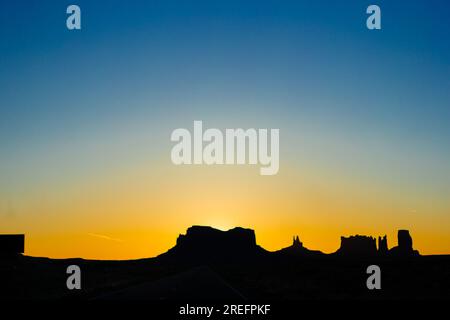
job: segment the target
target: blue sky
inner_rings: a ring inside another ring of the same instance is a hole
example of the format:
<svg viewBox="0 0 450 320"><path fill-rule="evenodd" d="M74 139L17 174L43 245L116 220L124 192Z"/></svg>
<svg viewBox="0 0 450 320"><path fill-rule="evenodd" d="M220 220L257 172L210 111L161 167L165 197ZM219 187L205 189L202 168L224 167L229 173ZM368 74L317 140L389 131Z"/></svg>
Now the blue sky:
<svg viewBox="0 0 450 320"><path fill-rule="evenodd" d="M420 194L435 198L440 211L435 221L447 212L450 189L450 125L450 29L448 1L105 1L10 1L0 4L0 174L0 194L3 203L17 202L28 188L34 190L46 179L66 180L89 179L93 173L108 167L111 171L153 159L168 159L170 146L169 133L177 127L192 127L192 120L203 120L207 127L258 127L281 128L281 161L301 170L315 167L338 178L371 181L379 188L400 197L415 197ZM66 30L66 7L71 3L80 5L82 14L82 31ZM369 31L366 27L366 7L371 4L380 5L382 14L382 31Z"/></svg>
<svg viewBox="0 0 450 320"><path fill-rule="evenodd" d="M95 2L78 2L82 10L82 30L73 32L65 29L65 1L16 2L3 4L1 15L1 41L0 81L2 94L1 141L4 149L14 153L15 148L28 148L27 144L47 144L67 135L98 130L117 122L121 125L148 118L148 126L160 126L166 122L168 131L175 119L198 118L216 120L220 125L227 116L237 125L247 117L250 123L264 119L279 120L271 125L294 128L298 120L314 121L321 127L336 127L353 134L369 131L387 139L394 138L400 143L428 149L432 152L448 154L449 117L450 28L446 18L446 1L378 2L382 10L382 31L368 31L365 26L365 1L304 2L300 1L135 1L131 5L121 1Z"/></svg>
<svg viewBox="0 0 450 320"><path fill-rule="evenodd" d="M2 142L15 144L16 140L29 131L44 135L46 130L76 130L100 117L130 117L135 113L140 116L141 112L164 113L164 101L182 112L183 106L175 98L195 104L195 98L207 100L206 113L228 113L236 105L232 103L218 109L207 98L224 100L234 98L254 104L253 108L261 111L260 101L274 101L268 113L301 114L336 119L342 117L356 126L374 126L374 130L400 131L412 136L416 130L420 140L423 132L434 141L447 141L449 130L445 120L449 117L448 99L450 46L448 40L450 26L446 18L446 1L379 2L382 12L382 30L370 32L365 27L365 1L338 1L309 3L298 1L226 1L136 1L130 5L122 1L94 2L78 2L82 10L82 32L71 32L65 29L65 1L18 2L4 3L1 15L1 69L0 82L2 89ZM151 107L147 101L155 102Z"/></svg>

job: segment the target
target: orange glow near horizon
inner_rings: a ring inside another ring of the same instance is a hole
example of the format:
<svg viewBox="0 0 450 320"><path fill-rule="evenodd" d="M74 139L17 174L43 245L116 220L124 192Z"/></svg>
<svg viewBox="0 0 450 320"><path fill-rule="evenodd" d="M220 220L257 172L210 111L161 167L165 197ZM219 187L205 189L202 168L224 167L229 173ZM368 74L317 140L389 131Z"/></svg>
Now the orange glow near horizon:
<svg viewBox="0 0 450 320"><path fill-rule="evenodd" d="M49 186L44 193L29 194L26 201L16 208L27 215L27 220L22 220L19 214L2 225L2 231L26 233L26 255L59 258L80 257L90 259L132 259L156 256L174 246L178 235L184 233L190 225L207 225L225 230L238 226L254 229L258 244L268 250L273 251L290 245L294 234L299 236L305 247L330 253L338 249L341 237L356 234L376 236L387 234L389 248L397 244L396 234L398 229L409 229L413 238L415 248L424 254L441 254L450 252L449 219L439 227L420 215L416 215L399 200L390 198L376 190L359 188L350 181L331 183L332 179L326 184L313 183L311 176L318 177L314 172L298 172L292 169L289 175L282 172L274 177L263 177L247 167L161 167L158 173L134 169L113 178L96 179L97 184L87 183L77 187L65 185ZM415 210L428 210L426 202ZM378 198L385 198L385 202L379 202Z"/></svg>

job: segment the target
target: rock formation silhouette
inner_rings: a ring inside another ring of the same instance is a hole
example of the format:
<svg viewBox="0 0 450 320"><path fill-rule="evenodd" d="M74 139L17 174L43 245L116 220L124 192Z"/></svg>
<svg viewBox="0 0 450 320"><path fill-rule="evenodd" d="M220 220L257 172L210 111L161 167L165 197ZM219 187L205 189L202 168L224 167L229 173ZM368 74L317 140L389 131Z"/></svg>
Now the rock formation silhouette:
<svg viewBox="0 0 450 320"><path fill-rule="evenodd" d="M413 242L408 230L398 230L398 246L394 247L388 251L391 256L397 256L401 257L414 256L419 255L418 251L413 249Z"/></svg>
<svg viewBox="0 0 450 320"><path fill-rule="evenodd" d="M412 238L410 235L408 230L398 230L398 246L388 249L387 236L378 237L378 250L376 246L376 239L372 237L359 235L347 237L341 237L341 246L335 253L342 256L373 256L377 255L381 256L404 257L419 255L418 251L413 249L412 244Z"/></svg>
<svg viewBox="0 0 450 320"><path fill-rule="evenodd" d="M379 235L378 240L378 253L381 255L385 255L387 254L389 250L388 251L387 237L385 234L382 239Z"/></svg>
<svg viewBox="0 0 450 320"><path fill-rule="evenodd" d="M267 251L259 246L253 229L238 228L223 231L203 226L193 226L179 236L174 247L159 256L145 259L118 261L101 261L78 259L54 259L34 257L18 254L12 258L1 256L1 252L20 252L23 248L23 238L0 237L0 269L9 272L1 284L0 297L40 298L45 297L111 299L189 300L196 298L202 301L215 298L226 299L273 299L350 298L354 299L407 298L435 298L450 297L450 255L420 256L413 248L413 240L408 230L398 230L398 246L388 250L387 236L378 237L378 249L376 245L376 238L359 235L341 238L341 246L337 252L329 254L307 249L298 236L293 236L291 245L278 251ZM64 282L66 266L76 264L88 273L90 281L85 282L88 290L68 293ZM385 275L382 281L388 289L374 294L365 289L367 267L372 264L380 265ZM6 243L15 238L14 247Z"/></svg>
<svg viewBox="0 0 450 320"><path fill-rule="evenodd" d="M310 250L304 247L302 242L300 241L298 236L294 236L292 245L275 252L279 255L298 256L319 255L324 254L320 251L312 250Z"/></svg>
<svg viewBox="0 0 450 320"><path fill-rule="evenodd" d="M207 226L193 226L188 228L186 234L180 234L176 241L176 245L165 253L158 256L157 258L175 260L182 262L186 260L195 264L207 261L254 260L262 257L273 256L300 257L325 255L321 251L311 250L304 247L298 236L294 236L291 246L272 252L267 251L258 245L256 242L255 232L251 229L237 227L227 231L223 231ZM378 249L376 238L369 236L358 235L347 237L342 236L340 248L333 254L344 257L372 256L391 257L405 257L418 255L418 251L414 250L412 246L412 239L408 230L398 230L398 246L388 250L387 235L378 237Z"/></svg>
<svg viewBox="0 0 450 320"><path fill-rule="evenodd" d="M177 259L188 259L193 261L214 260L241 259L249 259L254 258L262 253L267 252L256 244L255 234L253 230L239 227L234 228L227 231L223 231L207 226L193 226L188 228L185 235L180 234L176 242L176 246L172 248L167 252L159 256L164 259L176 258Z"/></svg>
<svg viewBox="0 0 450 320"><path fill-rule="evenodd" d="M341 237L341 244L339 249L335 252L339 255L350 255L354 256L369 255L377 255L376 239L368 236L357 235L355 236L345 237Z"/></svg>
<svg viewBox="0 0 450 320"><path fill-rule="evenodd" d="M293 238L293 242L292 246L301 247L303 247L303 243L301 242L300 241L298 236L294 236Z"/></svg>

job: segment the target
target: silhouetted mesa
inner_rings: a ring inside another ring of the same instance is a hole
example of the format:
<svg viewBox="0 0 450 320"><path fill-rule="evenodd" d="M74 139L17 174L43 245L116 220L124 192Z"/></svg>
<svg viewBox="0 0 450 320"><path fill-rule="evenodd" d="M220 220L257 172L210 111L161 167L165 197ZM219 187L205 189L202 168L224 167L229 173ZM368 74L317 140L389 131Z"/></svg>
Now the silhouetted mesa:
<svg viewBox="0 0 450 320"><path fill-rule="evenodd" d="M24 249L25 235L23 234L7 234L9 235L3 234L5 235L0 235L0 256L12 256L24 253Z"/></svg>
<svg viewBox="0 0 450 320"><path fill-rule="evenodd" d="M320 256L324 255L322 252L310 250L304 247L298 236L295 236L291 246L282 249L274 252L269 252L257 245L256 241L255 232L251 229L247 229L239 227L225 231L218 230L208 226L193 226L188 228L185 235L180 234L174 247L159 256L163 260L168 259L195 265L208 261L225 261L248 260L269 256L280 257L284 256L289 257ZM378 249L377 246L377 239L373 237L360 235L345 237L341 237L341 244L339 249L334 253L340 256L354 257L363 256L378 256L407 257L419 254L412 247L412 239L407 230L399 230L398 235L398 239L399 245L389 250L387 242L387 236L378 237Z"/></svg>
<svg viewBox="0 0 450 320"><path fill-rule="evenodd" d="M389 252L390 255L399 256L410 256L419 255L418 251L413 249L412 238L410 235L408 230L399 230L398 233L398 246L392 248Z"/></svg>
<svg viewBox="0 0 450 320"><path fill-rule="evenodd" d="M398 246L388 250L387 237L388 236L378 237L378 251L376 245L376 239L372 237L359 235L347 237L341 237L341 246L335 253L339 255L360 256L372 256L377 254L381 256L407 257L410 256L419 255L418 251L413 249L412 244L412 239L408 230L398 230Z"/></svg>
<svg viewBox="0 0 450 320"><path fill-rule="evenodd" d="M359 255L357 256L366 255L377 255L376 239L372 237L366 236L357 235L355 236L345 237L341 237L341 245L339 249L335 252L340 255Z"/></svg>
<svg viewBox="0 0 450 320"><path fill-rule="evenodd" d="M159 256L162 258L184 258L202 260L221 260L238 257L241 258L251 258L266 251L256 244L255 234L253 230L237 227L227 231L223 231L206 226L193 226L187 229L186 235L179 235L175 246L165 253Z"/></svg>

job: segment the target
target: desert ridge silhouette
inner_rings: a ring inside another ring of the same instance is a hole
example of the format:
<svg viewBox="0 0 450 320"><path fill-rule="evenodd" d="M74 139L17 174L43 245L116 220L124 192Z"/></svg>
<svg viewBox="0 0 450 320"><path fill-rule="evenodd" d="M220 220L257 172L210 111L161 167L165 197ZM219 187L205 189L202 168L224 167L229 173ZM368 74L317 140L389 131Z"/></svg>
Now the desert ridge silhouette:
<svg viewBox="0 0 450 320"><path fill-rule="evenodd" d="M174 246L166 252L156 257L134 260L112 261L86 260L78 258L70 259L55 259L31 257L17 253L6 258L0 254L0 271L8 273L0 289L0 298L17 299L75 299L181 301L263 299L267 300L344 299L450 298L450 255L423 256L413 249L412 237L407 230L398 230L398 245L389 250L386 236L378 237L378 248L375 237L357 235L341 238L341 245L339 249L329 254L306 248L297 235L293 237L292 245L276 251L269 251L258 245L254 230L240 227L224 231L206 226L193 226L188 228L185 234L180 234ZM380 266L383 276L383 289L375 293L366 287L367 267L374 264ZM69 291L65 286L67 274L66 270L68 265L77 265L83 274L82 289ZM0 236L0 249L8 248L5 244Z"/></svg>
<svg viewBox="0 0 450 320"><path fill-rule="evenodd" d="M250 260L260 258L274 253L278 255L313 256L326 255L320 251L308 249L304 247L298 236L294 236L292 245L274 252L268 251L257 244L254 230L248 228L236 227L227 231L223 231L209 226L200 226L196 225L188 228L185 235L180 234L176 241L175 246L156 258L169 260L174 258L200 260L208 261L238 259ZM376 255L396 257L418 256L419 252L413 249L413 242L408 230L398 230L398 245L389 250L387 244L387 237L378 237L378 249L376 243L376 238L359 235L347 237L342 236L340 248L333 254L343 256L371 256ZM0 235L0 256L9 256L24 253L25 235Z"/></svg>
<svg viewBox="0 0 450 320"><path fill-rule="evenodd" d="M227 231L219 230L209 226L192 226L187 229L186 234L180 234L176 241L176 245L165 253L158 256L159 259L166 260L193 261L203 262L208 261L235 260L250 260L261 259L268 256L312 257L327 256L356 257L360 256L403 257L417 256L420 253L412 248L412 238L407 230L398 230L398 246L389 250L387 246L387 237L379 238L378 248L374 237L358 235L347 237L341 237L341 246L336 252L328 255L318 250L311 250L303 246L298 236L294 236L292 245L273 252L268 251L257 244L254 230L240 227L236 227Z"/></svg>
<svg viewBox="0 0 450 320"><path fill-rule="evenodd" d="M273 253L281 255L316 256L325 254L320 251L308 249L304 247L298 236L294 236L292 245L274 252L268 251L257 244L255 231L248 228L236 227L227 231L223 231L209 226L193 226L188 228L185 235L179 234L175 246L159 256L160 259L170 259L174 257L188 259L214 260L233 259L255 259ZM373 256L378 255L382 256L399 257L418 256L419 252L413 249L413 240L408 230L398 230L398 245L388 250L387 236L378 237L378 249L376 242L376 238L369 236L356 235L348 237L341 236L341 244L339 249L333 254L343 256ZM24 253L25 241L25 235L21 234L15 235L0 235L0 256L12 256Z"/></svg>
<svg viewBox="0 0 450 320"><path fill-rule="evenodd" d="M377 249L375 238L359 235L341 238L341 246L335 253L327 254L317 250L311 250L303 246L298 236L294 236L292 245L277 251L268 251L257 244L255 233L253 229L238 227L225 231L206 226L190 226L184 234L180 234L176 241L176 245L156 258L161 264L181 267L183 271L152 282L148 282L106 294L97 298L102 300L157 299L196 301L219 301L225 299L236 301L252 297L254 293L246 287L242 288L240 282L234 283L228 279L236 277L235 273L247 275L262 272L261 281L274 281L287 269L291 277L298 273L307 278L310 272L309 268L322 269L325 264L327 270L335 268L339 274L343 273L342 279L352 278L350 285L354 291L357 286L357 273L352 276L348 274L346 260L351 262L349 269L352 273L359 268L363 270L365 259L398 260L397 257L404 258L418 256L418 252L412 249L412 239L407 230L399 230L399 245L391 250L387 250L387 237L379 238L379 248ZM336 290L335 286L345 286L348 282L342 283L338 276L337 285L333 281L329 287L325 286L320 290ZM223 269L233 269L231 277L225 271L223 276ZM302 273L302 267L307 269ZM318 279L319 284L324 280ZM267 272L267 279L263 276ZM363 264L358 263L363 260ZM290 274L293 270L294 275Z"/></svg>

